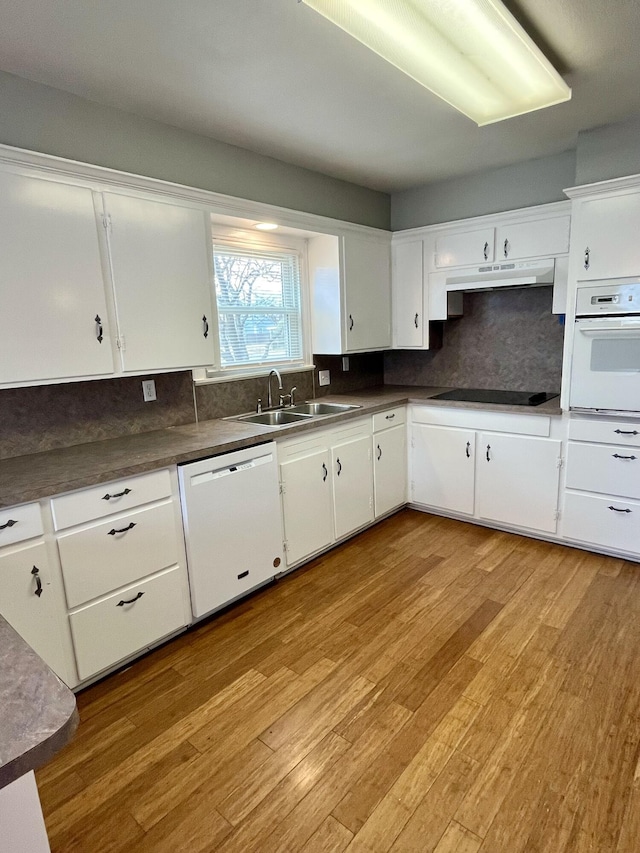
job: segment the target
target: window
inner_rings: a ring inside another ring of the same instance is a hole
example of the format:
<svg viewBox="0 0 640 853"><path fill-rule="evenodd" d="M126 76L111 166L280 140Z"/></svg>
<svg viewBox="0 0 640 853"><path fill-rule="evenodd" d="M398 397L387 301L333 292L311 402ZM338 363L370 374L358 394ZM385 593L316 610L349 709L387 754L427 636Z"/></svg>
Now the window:
<svg viewBox="0 0 640 853"><path fill-rule="evenodd" d="M297 251L280 247L270 248L255 248L214 241L213 256L214 281L218 318L220 370L230 372L255 366L302 364L305 356L304 347L300 274L300 257Z"/></svg>

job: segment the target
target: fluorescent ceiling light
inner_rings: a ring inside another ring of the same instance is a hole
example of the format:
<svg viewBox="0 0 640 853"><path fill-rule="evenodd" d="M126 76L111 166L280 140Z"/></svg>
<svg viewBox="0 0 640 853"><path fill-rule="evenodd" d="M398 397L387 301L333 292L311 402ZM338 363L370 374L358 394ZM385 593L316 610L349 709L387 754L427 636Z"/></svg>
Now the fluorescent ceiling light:
<svg viewBox="0 0 640 853"><path fill-rule="evenodd" d="M301 0L332 22L481 126L567 101L571 98L571 90L516 20L499 0Z"/></svg>
<svg viewBox="0 0 640 853"><path fill-rule="evenodd" d="M258 230L267 231L277 230L279 226L275 223L265 222L260 222L262 223L257 223L254 227Z"/></svg>

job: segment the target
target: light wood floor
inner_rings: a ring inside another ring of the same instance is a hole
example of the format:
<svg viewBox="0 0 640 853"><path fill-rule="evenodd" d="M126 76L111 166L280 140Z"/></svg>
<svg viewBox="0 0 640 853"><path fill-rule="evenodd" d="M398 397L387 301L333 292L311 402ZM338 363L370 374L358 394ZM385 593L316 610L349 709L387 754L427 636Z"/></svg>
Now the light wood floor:
<svg viewBox="0 0 640 853"><path fill-rule="evenodd" d="M640 566L406 510L78 696L81 724L74 742L37 775L53 851L92 853L111 851L204 851L273 853L347 851L443 853L637 853L640 849Z"/></svg>

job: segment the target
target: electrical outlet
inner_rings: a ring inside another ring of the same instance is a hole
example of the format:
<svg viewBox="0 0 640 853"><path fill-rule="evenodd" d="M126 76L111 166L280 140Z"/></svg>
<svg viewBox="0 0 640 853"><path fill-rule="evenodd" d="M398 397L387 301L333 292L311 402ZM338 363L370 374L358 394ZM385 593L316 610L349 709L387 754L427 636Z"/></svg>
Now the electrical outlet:
<svg viewBox="0 0 640 853"><path fill-rule="evenodd" d="M330 370L319 370L319 386L326 386L330 385Z"/></svg>
<svg viewBox="0 0 640 853"><path fill-rule="evenodd" d="M142 381L143 394L143 398L145 402L156 401L157 399L155 381L151 379Z"/></svg>
<svg viewBox="0 0 640 853"><path fill-rule="evenodd" d="M343 372L348 372L350 369L349 356L343 356L342 359L342 368Z"/></svg>

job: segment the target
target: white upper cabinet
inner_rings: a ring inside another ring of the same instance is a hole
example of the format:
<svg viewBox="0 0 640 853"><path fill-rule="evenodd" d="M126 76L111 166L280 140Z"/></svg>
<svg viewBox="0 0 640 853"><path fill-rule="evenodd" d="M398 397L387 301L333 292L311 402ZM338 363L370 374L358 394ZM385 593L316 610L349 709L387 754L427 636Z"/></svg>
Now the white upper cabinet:
<svg viewBox="0 0 640 853"><path fill-rule="evenodd" d="M576 279L590 280L640 275L640 252L638 241L640 230L640 187L637 191L580 199L574 203L574 223L572 235L572 256L573 274Z"/></svg>
<svg viewBox="0 0 640 853"><path fill-rule="evenodd" d="M494 257L495 227L486 227L481 229L443 233L436 238L435 247L435 268L456 267L470 265L480 265L487 262L492 262Z"/></svg>
<svg viewBox="0 0 640 853"><path fill-rule="evenodd" d="M0 171L0 385L109 375L114 370L97 227L92 191L86 188Z"/></svg>
<svg viewBox="0 0 640 853"><path fill-rule="evenodd" d="M312 345L314 354L336 354L387 349L391 347L391 284L390 235L372 234L319 235L309 240L309 265L312 300Z"/></svg>
<svg viewBox="0 0 640 853"><path fill-rule="evenodd" d="M536 220L509 223L498 227L496 233L496 262L502 260L518 260L539 257L548 257L567 253L569 248L570 216L568 215L549 217Z"/></svg>
<svg viewBox="0 0 640 853"><path fill-rule="evenodd" d="M428 344L428 321L425 314L423 263L423 240L412 242L393 243L392 248L392 287L393 343L394 348L422 348Z"/></svg>
<svg viewBox="0 0 640 853"><path fill-rule="evenodd" d="M123 371L128 372L175 369L211 365L214 359L214 322L207 218L204 212L186 207L119 194L104 193L104 201Z"/></svg>

